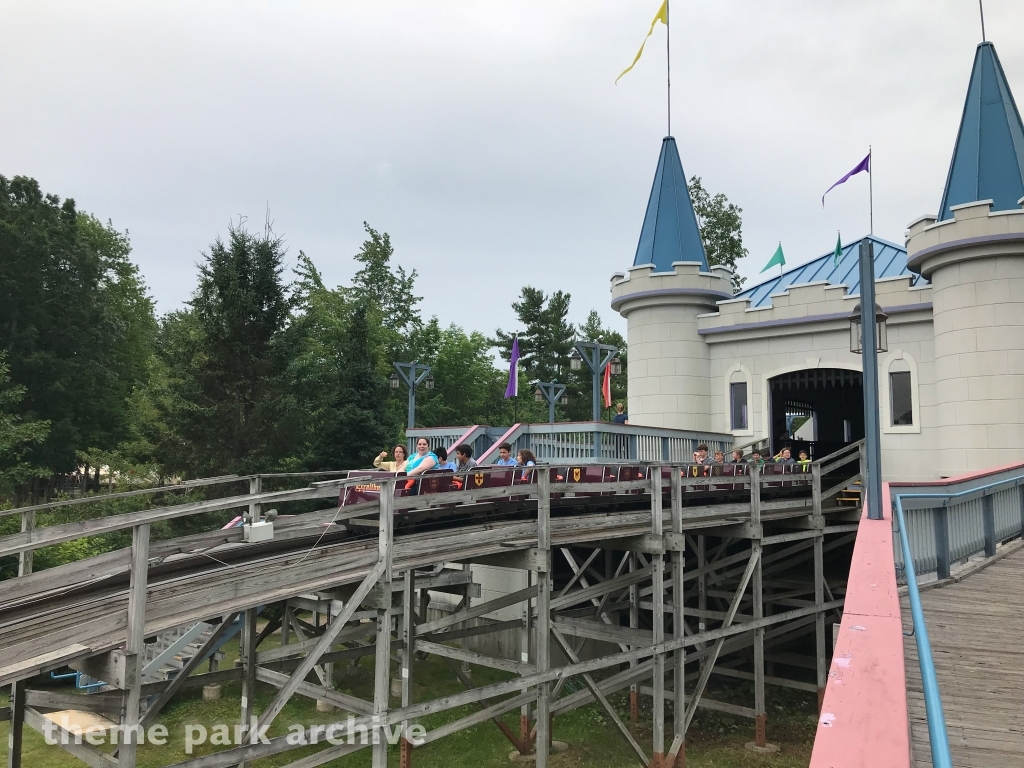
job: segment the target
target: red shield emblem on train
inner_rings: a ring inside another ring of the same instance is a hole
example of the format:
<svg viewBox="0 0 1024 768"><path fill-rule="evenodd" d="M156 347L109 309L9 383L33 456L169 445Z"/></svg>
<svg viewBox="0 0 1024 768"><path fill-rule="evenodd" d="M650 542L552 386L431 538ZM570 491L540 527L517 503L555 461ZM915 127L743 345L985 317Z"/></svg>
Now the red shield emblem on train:
<svg viewBox="0 0 1024 768"><path fill-rule="evenodd" d="M474 473L473 477L474 483L476 487L482 487L484 483L485 475L481 472L477 472L479 473Z"/></svg>
<svg viewBox="0 0 1024 768"><path fill-rule="evenodd" d="M429 488L432 490L436 490L438 486L438 482L437 479L430 479L429 482Z"/></svg>
<svg viewBox="0 0 1024 768"><path fill-rule="evenodd" d="M572 476L574 482L579 482L581 475L581 468L577 467L572 469Z"/></svg>

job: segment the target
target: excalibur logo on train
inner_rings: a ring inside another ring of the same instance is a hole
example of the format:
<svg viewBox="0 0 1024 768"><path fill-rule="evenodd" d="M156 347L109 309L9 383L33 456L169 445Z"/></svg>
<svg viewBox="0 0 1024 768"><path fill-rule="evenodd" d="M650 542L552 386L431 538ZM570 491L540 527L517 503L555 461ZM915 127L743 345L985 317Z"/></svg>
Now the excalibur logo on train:
<svg viewBox="0 0 1024 768"><path fill-rule="evenodd" d="M325 742L332 745L379 744L384 740L391 745L397 745L403 736L401 723L391 726L374 717L368 721L357 722L355 717L350 715L348 721L307 726L296 724L289 726L285 741L292 746L306 746ZM165 725L153 725L146 729L141 726L117 726L107 729L95 724L84 728L70 722L67 715L63 715L59 724L47 718L43 725L44 741L50 745L87 743L94 746L123 743L150 744L164 747L168 741L169 731ZM253 717L249 728L244 730L241 724L218 724L210 727L200 724L183 724L185 754L192 754L195 748L208 743L213 746L239 746L271 743L267 733L270 724L259 726L257 718ZM426 730L422 725L414 724L405 729L405 739L415 747L425 743Z"/></svg>

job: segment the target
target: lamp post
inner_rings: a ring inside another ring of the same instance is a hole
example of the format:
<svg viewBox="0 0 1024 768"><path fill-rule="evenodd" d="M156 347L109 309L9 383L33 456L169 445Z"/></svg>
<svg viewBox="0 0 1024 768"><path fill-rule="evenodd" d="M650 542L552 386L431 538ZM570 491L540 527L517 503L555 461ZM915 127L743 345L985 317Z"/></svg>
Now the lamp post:
<svg viewBox="0 0 1024 768"><path fill-rule="evenodd" d="M431 391L434 387L434 378L430 375L431 366L413 361L412 363L394 362L393 365L397 372L389 377L389 381L391 389L399 389L401 380L405 382L409 388L408 405L408 414L407 427L412 429L415 425L415 393L417 385L424 383L426 389Z"/></svg>
<svg viewBox="0 0 1024 768"><path fill-rule="evenodd" d="M555 423L555 403L561 401L562 406L568 402L568 398L564 394L566 390L566 385L555 382L537 382L538 389L534 392L535 402L543 402L546 400L549 406L549 423Z"/></svg>
<svg viewBox="0 0 1024 768"><path fill-rule="evenodd" d="M863 374L865 441L866 453L864 486L868 505L868 519L882 520L882 483L880 443L878 372L878 352L887 349L886 315L877 307L875 298L874 262L873 243L868 239L863 239L859 248L860 302L850 319L851 325L851 351L863 355ZM861 307L875 308L874 312L862 313Z"/></svg>
<svg viewBox="0 0 1024 768"><path fill-rule="evenodd" d="M592 373L593 379L593 421L600 421L600 379L604 370L609 364L613 364L612 373L616 372L616 366L621 370L621 363L614 363L613 358L618 351L617 347L596 342L581 342L574 343L574 348L570 358L570 367L574 370L581 370L584 361Z"/></svg>

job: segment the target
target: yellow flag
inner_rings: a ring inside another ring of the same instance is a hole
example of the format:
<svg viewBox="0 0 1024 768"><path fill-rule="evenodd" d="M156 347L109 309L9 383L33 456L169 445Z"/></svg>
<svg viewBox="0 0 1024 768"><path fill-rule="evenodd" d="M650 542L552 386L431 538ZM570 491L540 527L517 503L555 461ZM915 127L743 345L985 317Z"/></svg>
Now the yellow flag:
<svg viewBox="0 0 1024 768"><path fill-rule="evenodd" d="M668 24L668 10L667 6L668 0L664 0L657 13L651 23L649 31L633 61L616 79L615 83L617 84L618 80L632 69L640 58L642 54L648 38L650 37L657 22L660 21L667 26Z"/></svg>

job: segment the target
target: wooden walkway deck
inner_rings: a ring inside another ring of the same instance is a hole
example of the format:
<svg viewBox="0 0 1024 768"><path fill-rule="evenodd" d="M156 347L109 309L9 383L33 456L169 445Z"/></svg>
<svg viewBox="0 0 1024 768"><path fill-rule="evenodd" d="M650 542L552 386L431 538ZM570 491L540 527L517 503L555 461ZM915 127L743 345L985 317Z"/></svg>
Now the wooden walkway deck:
<svg viewBox="0 0 1024 768"><path fill-rule="evenodd" d="M922 592L922 603L931 641L955 768L1024 768L1024 549L1020 549L959 582ZM916 644L913 638L904 638L908 703L914 764L918 768L932 767ZM910 612L906 595L901 600L906 627L910 627Z"/></svg>

